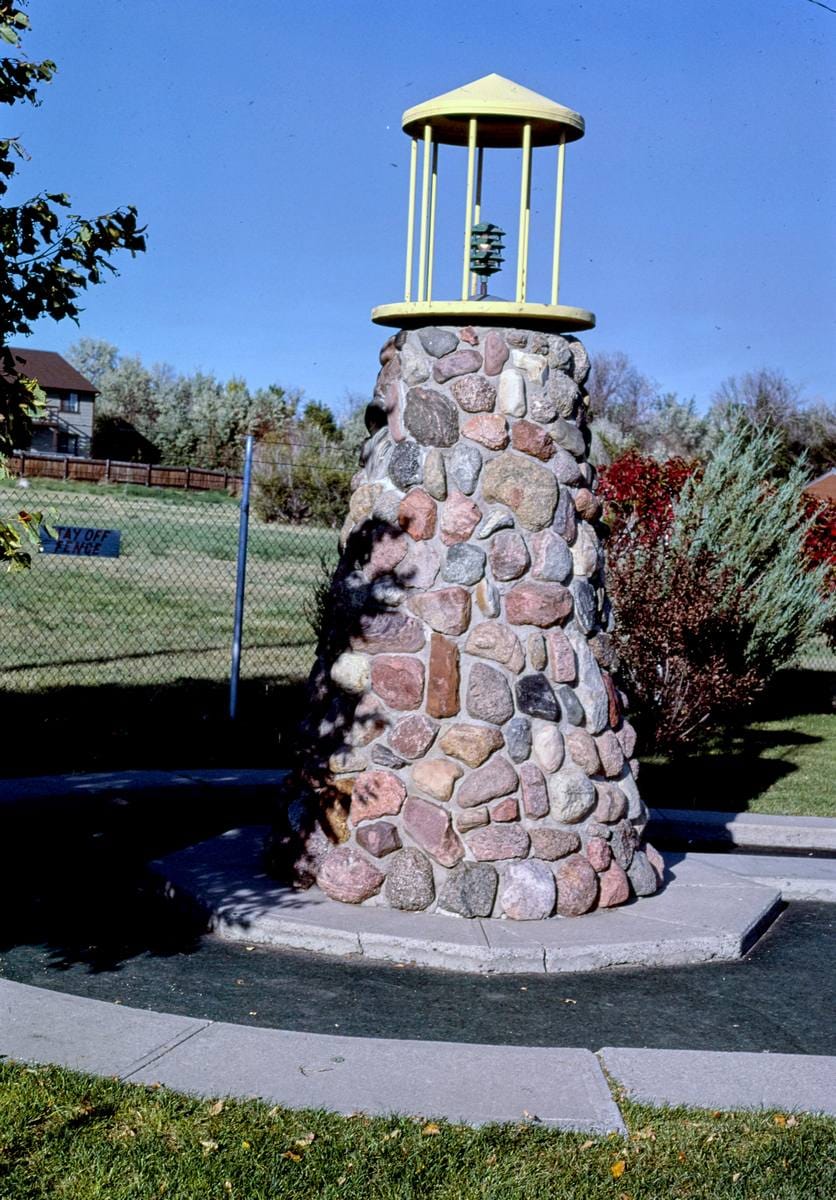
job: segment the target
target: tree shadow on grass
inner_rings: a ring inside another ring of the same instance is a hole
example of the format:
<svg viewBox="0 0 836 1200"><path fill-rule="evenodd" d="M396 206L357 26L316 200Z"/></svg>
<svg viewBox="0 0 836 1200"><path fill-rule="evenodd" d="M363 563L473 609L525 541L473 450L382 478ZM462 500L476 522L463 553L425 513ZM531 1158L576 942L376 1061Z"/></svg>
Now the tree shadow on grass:
<svg viewBox="0 0 836 1200"><path fill-rule="evenodd" d="M642 761L640 781L643 797L650 806L657 808L742 812L748 809L752 801L778 782L798 771L796 763L783 755L799 747L821 744L823 737L805 731L803 719L807 715L833 712L834 674L826 672L788 670L778 674L757 704L745 714L745 719L709 735L684 751L666 758L650 758ZM755 727L759 722L785 722L785 728L769 730Z"/></svg>

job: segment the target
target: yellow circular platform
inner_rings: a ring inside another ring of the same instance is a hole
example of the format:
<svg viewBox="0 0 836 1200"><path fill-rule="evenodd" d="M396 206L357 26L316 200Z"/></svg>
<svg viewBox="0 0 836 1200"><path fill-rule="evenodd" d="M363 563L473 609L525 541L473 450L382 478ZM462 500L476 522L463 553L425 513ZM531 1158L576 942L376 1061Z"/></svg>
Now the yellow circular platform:
<svg viewBox="0 0 836 1200"><path fill-rule="evenodd" d="M438 300L427 302L401 302L377 306L372 310L371 318L376 324L404 328L414 327L422 324L495 325L520 326L526 328L546 327L552 331L572 331L593 329L596 323L595 314L585 309L563 305L554 306L537 303L518 303L511 301Z"/></svg>

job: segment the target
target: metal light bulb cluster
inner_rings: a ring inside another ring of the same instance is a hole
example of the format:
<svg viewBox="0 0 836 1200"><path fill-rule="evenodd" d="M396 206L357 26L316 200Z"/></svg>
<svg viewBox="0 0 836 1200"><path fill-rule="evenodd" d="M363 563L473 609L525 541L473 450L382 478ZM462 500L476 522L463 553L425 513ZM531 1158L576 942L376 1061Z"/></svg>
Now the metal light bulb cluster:
<svg viewBox="0 0 836 1200"><path fill-rule="evenodd" d="M502 240L506 234L502 229L492 223L479 223L472 228L470 249L470 269L473 274L487 278L499 271L504 260L501 254L505 247Z"/></svg>

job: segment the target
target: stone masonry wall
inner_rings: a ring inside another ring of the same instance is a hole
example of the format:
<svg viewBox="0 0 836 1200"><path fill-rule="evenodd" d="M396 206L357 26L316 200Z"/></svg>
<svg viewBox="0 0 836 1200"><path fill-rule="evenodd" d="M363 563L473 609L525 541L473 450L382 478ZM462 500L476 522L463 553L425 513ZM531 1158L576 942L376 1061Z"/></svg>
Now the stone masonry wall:
<svg viewBox="0 0 836 1200"><path fill-rule="evenodd" d="M310 682L310 711L301 736L297 791L280 844L292 845L296 874L337 900L482 917L529 919L577 915L657 891L662 860L642 839L647 813L636 786L635 732L622 714L623 700L610 675L614 664L592 469L587 460L585 383L590 363L580 340L519 329L424 327L388 338L367 421L370 430L341 537L342 557L325 604L318 660Z"/></svg>

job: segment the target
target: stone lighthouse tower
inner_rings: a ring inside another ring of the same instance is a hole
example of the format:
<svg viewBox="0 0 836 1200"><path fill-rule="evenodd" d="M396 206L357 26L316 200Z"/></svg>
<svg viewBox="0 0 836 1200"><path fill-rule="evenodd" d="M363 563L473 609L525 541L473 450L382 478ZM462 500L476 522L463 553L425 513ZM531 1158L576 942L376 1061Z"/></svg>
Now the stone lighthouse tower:
<svg viewBox="0 0 836 1200"><path fill-rule="evenodd" d="M374 309L372 320L396 330L382 346L380 370L367 414L368 436L341 538L341 559L323 608L318 655L299 741L294 790L273 842L277 858L337 901L478 917L533 919L579 915L656 891L660 858L642 841L647 814L636 785L635 738L612 677L611 616L605 590L584 389L590 362L576 332L595 326L592 312L559 303L565 147L585 133L581 115L495 74L407 110L402 123L411 143L404 299ZM436 214L442 151L466 156L460 295L436 299ZM555 185L549 302L528 298L532 170L541 165ZM502 268L505 232L489 222L488 165L498 173L504 166L519 167L519 217L513 232L512 298L499 299L487 281Z"/></svg>

